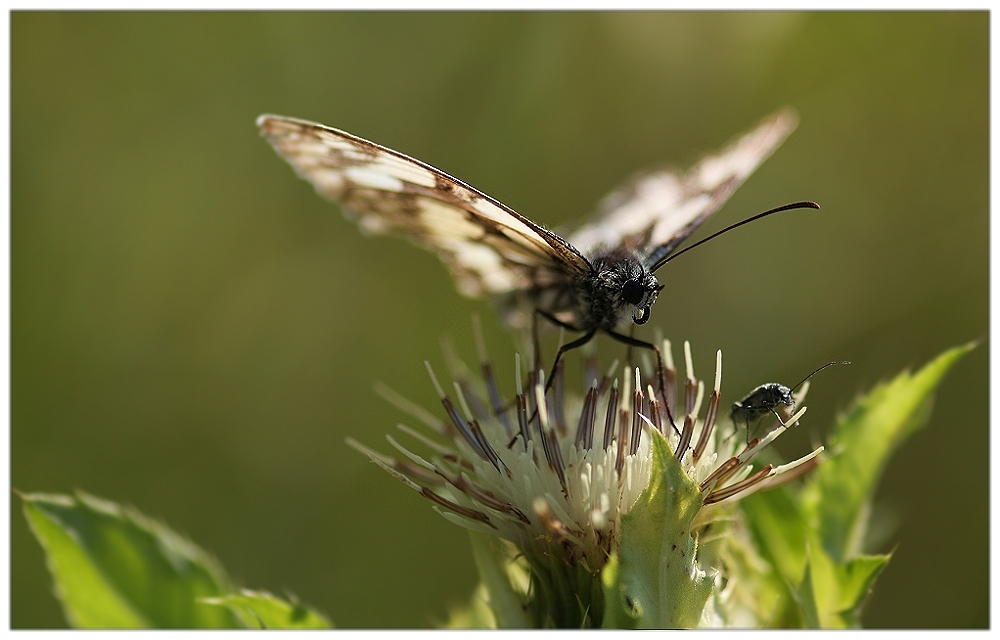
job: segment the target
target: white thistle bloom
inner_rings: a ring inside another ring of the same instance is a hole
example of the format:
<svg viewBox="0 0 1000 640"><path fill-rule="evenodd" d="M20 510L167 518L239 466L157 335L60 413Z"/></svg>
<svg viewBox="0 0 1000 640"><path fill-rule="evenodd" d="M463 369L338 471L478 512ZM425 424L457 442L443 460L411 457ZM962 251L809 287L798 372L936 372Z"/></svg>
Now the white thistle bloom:
<svg viewBox="0 0 1000 640"><path fill-rule="evenodd" d="M651 466L651 429L663 434L686 475L699 486L703 502L691 534L720 518L716 504L757 489L792 470L803 471L816 465L822 447L792 464L751 469L750 460L805 413L804 406L764 436L745 443L728 428L723 436L716 427L720 398L722 351L717 352L714 384L706 404L704 383L695 378L689 343L684 344L685 373L680 400L676 396L676 373L668 340L663 343L666 365L659 384L644 383L639 368L625 368L621 378L615 377L616 363L606 375L585 374L587 390L582 397L565 391L562 367L557 369L547 391L543 370L530 370L524 383L520 358L516 357L516 388L513 400L503 398L494 378L493 369L477 331L482 375L474 381L461 364L455 365L453 393L445 392L429 363L427 369L448 417L444 421L386 389L382 395L423 422L433 432L430 437L400 424L399 429L429 452L421 456L389 435L388 440L402 457L385 456L349 438L348 442L394 476L430 500L445 518L470 530L495 536L510 542L527 563L537 590L557 592L546 597L558 607L582 610L565 616L549 610L547 623L559 625L593 622L599 612L600 572L619 545L622 517L635 505L649 482ZM702 567L716 574L716 610L725 605L722 567Z"/></svg>

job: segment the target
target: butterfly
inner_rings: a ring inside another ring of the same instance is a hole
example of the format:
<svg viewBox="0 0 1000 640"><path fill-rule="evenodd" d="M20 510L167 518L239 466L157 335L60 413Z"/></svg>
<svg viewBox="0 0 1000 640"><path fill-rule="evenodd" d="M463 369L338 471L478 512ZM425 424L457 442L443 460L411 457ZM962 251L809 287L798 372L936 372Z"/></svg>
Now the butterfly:
<svg viewBox="0 0 1000 640"><path fill-rule="evenodd" d="M815 203L800 202L774 209L737 223L685 249L679 247L787 137L797 125L797 117L787 109L768 116L752 130L685 171L664 170L642 174L605 198L590 221L564 237L530 220L494 198L424 162L334 128L284 116L263 115L256 121L261 133L299 175L310 182L321 196L340 204L345 215L356 222L364 233L399 235L436 254L449 269L460 292L471 297L493 297L509 325L525 326L539 314L556 325L584 333L580 338L559 347L556 364L565 352L587 343L600 331L623 343L655 351L661 373L662 361L658 347L618 331L627 322L644 325L662 287L654 273L666 262L715 236L765 215L793 208L819 208Z"/></svg>

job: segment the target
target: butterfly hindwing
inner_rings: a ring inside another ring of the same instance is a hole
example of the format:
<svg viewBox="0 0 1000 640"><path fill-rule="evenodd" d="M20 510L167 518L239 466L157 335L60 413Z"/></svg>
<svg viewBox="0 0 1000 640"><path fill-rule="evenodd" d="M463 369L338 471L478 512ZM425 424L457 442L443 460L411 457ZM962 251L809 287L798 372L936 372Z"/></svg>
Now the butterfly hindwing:
<svg viewBox="0 0 1000 640"><path fill-rule="evenodd" d="M705 157L687 171L659 171L640 175L606 197L600 204L594 218L567 237L569 242L585 251L595 246L620 247L637 250L646 255L646 264L650 267L671 253L712 214L720 208L733 192L763 161L767 159L795 128L797 119L794 113L785 109L765 118L755 129L737 138L719 152Z"/></svg>
<svg viewBox="0 0 1000 640"><path fill-rule="evenodd" d="M260 130L281 156L324 197L340 203L345 211L365 232L398 234L436 253L450 269L461 292L473 296L507 294L519 291L566 287L573 278L590 272L589 262L567 242L485 194L431 166L397 152L333 128L281 116L263 116L257 120Z"/></svg>

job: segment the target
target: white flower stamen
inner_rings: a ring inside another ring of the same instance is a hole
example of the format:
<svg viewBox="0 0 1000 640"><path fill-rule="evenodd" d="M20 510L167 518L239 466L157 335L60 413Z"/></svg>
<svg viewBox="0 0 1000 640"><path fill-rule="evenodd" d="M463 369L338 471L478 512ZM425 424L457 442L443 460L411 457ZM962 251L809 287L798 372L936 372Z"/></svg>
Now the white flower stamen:
<svg viewBox="0 0 1000 640"><path fill-rule="evenodd" d="M530 369L524 381L520 354L515 354L515 398L506 400L498 389L477 319L475 342L482 375L475 376L451 354L455 402L445 393L429 362L424 364L448 418L444 421L383 387L379 393L432 429L430 436L400 424L398 428L424 450L420 455L389 435L388 442L402 456L397 459L377 453L350 439L349 443L383 469L426 497L445 518L469 529L495 535L512 543L531 566L546 567L545 571L586 570L596 576L618 546L623 515L628 514L650 482L653 440L662 436L686 475L699 486L704 514L697 517L691 531L724 521L732 512L714 505L794 478L819 464L822 447L789 464L751 469L755 456L805 415L803 406L765 435L743 447L730 437L720 438L716 426L721 400L722 352L716 354L714 382L706 402L704 382L695 378L691 344L684 342L683 421L675 423L678 379L668 340L664 340L663 387L655 383L659 372L646 367L655 374L644 381L641 367L618 368L617 361L600 380L594 363L586 367L582 395L566 388L563 367L557 367L548 386L544 369Z"/></svg>

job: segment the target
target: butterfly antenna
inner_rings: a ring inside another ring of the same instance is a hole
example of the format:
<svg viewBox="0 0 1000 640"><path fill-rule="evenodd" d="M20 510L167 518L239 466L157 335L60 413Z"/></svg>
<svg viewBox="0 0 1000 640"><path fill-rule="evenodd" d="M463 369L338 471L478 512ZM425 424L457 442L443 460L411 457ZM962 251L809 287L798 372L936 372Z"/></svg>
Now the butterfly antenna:
<svg viewBox="0 0 1000 640"><path fill-rule="evenodd" d="M817 203L809 201L802 201L784 205L753 216L731 225L675 253L669 254L661 259L650 268L650 272L654 272L663 265L686 252L699 246L729 231L759 219L779 212L800 209L821 209Z"/></svg>
<svg viewBox="0 0 1000 640"><path fill-rule="evenodd" d="M837 362L831 362L817 369L811 373L802 380L796 385L792 388L792 392L796 390L809 379L814 375L824 369L834 365L848 365L852 363L849 361L841 361Z"/></svg>

